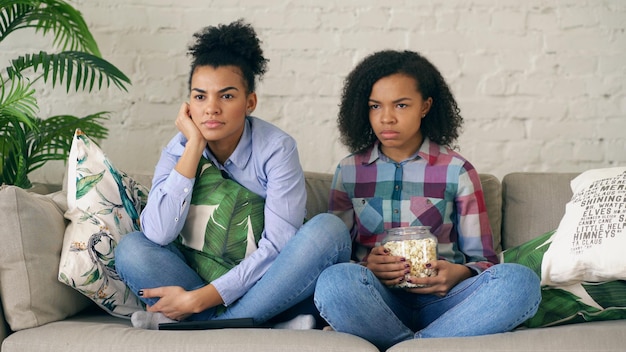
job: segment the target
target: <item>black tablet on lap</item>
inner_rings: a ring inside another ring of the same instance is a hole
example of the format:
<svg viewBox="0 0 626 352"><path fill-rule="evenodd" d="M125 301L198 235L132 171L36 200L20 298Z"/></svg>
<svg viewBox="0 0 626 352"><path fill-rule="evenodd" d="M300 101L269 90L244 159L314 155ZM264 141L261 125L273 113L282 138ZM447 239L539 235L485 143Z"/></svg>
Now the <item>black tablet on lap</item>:
<svg viewBox="0 0 626 352"><path fill-rule="evenodd" d="M210 320L206 321L186 321L170 323L163 323L159 324L159 330L201 330L212 329L235 328L255 328L266 327L268 326L259 325L255 325L252 318L238 318L236 319Z"/></svg>

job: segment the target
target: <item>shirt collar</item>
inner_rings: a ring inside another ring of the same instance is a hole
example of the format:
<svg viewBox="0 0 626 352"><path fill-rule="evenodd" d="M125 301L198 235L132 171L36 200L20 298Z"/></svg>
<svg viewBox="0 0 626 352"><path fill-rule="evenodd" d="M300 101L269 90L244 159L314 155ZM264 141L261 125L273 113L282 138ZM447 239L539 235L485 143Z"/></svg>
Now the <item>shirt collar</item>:
<svg viewBox="0 0 626 352"><path fill-rule="evenodd" d="M424 137L424 139L420 147L417 152L402 162L413 160L420 158L425 160L429 164L434 164L438 157L440 152L439 147L436 143L432 142L428 137ZM377 140L369 151L369 155L364 155L363 163L368 165L373 163L380 159L381 160L387 162L392 162L389 158L381 152L380 147L380 141Z"/></svg>
<svg viewBox="0 0 626 352"><path fill-rule="evenodd" d="M245 167L251 158L252 154L252 131L250 119L249 117L246 117L244 126L244 130L237 146L231 155L226 161L225 164L230 162L234 164L237 168L242 169Z"/></svg>

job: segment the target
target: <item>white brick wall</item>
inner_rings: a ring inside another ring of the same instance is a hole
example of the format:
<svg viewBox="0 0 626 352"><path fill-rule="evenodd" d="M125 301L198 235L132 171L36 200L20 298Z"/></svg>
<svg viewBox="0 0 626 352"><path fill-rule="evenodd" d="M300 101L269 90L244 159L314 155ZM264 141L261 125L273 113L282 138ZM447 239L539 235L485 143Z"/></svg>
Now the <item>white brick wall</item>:
<svg viewBox="0 0 626 352"><path fill-rule="evenodd" d="M193 33L205 26L228 22L243 17L254 25L263 41L264 54L270 59L269 72L259 86L259 105L256 115L275 123L297 139L304 170L333 172L336 164L347 152L338 142L335 121L343 78L360 59L375 50L389 48L419 50L438 66L452 87L466 122L459 143L461 152L482 172L492 173L499 177L513 171L582 171L589 168L626 165L626 2L622 0L587 1L583 0L387 0L238 0L227 2L203 0L74 0L73 4L83 13L105 57L123 70L134 81L127 94L113 89L91 94L74 94L68 98L62 90L45 89L41 96L42 117L60 113L85 114L103 110L111 111L110 137L101 144L116 166L131 172L151 173L161 149L176 131L173 122L180 104L187 96L188 62L185 51ZM48 44L29 32L3 45L0 59ZM35 174L35 181L59 182L63 172L63 165L51 164Z"/></svg>

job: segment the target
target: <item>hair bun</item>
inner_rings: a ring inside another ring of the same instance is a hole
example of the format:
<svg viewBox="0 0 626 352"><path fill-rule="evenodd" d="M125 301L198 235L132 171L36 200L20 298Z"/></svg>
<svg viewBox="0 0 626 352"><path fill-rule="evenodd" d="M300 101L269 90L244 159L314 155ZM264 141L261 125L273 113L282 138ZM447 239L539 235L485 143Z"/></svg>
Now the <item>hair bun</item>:
<svg viewBox="0 0 626 352"><path fill-rule="evenodd" d="M252 26L240 19L232 23L206 27L194 34L195 42L188 49L188 54L194 57L194 65L198 65L211 64L217 66L232 64L245 64L250 71L255 76L261 76L265 73L268 60L263 57L263 52L260 46L261 42ZM235 62L227 62L230 61L235 60Z"/></svg>

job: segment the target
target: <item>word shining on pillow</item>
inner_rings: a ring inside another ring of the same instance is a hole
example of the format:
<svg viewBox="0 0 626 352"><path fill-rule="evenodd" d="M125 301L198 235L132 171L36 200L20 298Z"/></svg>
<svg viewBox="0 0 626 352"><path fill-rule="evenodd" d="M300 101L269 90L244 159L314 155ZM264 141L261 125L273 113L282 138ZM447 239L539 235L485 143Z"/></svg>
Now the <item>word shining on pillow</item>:
<svg viewBox="0 0 626 352"><path fill-rule="evenodd" d="M588 170L571 181L573 196L566 207L566 211L559 225L549 250L545 253L542 269L542 285L562 285L583 282L599 282L611 280L626 280L626 256L623 251L626 246L626 167Z"/></svg>

